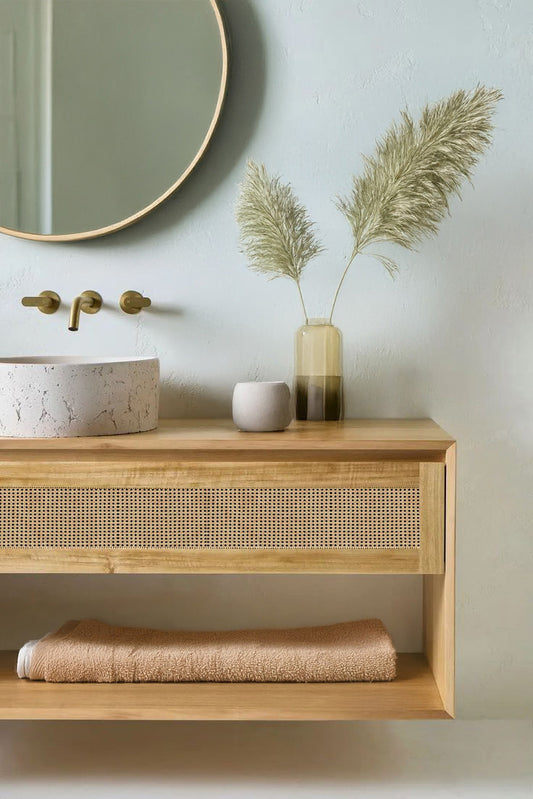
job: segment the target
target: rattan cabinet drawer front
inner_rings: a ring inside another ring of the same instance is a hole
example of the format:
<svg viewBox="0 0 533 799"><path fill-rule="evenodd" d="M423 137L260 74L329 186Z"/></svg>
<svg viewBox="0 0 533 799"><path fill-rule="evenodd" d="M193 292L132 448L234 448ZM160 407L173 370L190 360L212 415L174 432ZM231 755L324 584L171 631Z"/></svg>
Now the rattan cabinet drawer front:
<svg viewBox="0 0 533 799"><path fill-rule="evenodd" d="M0 547L104 548L153 549L165 548L208 549L420 549L420 505L418 488L301 488L242 488L189 489L151 488L1 488L0 493Z"/></svg>
<svg viewBox="0 0 533 799"><path fill-rule="evenodd" d="M326 464L280 464L277 472L272 465L237 465L213 466L209 472L198 473L198 464L185 469L188 479L177 480L178 485L168 486L168 468L154 481L164 485L106 486L80 486L75 473L72 485L12 485L0 485L0 549L5 550L59 550L164 552L217 553L277 553L281 555L329 552L342 560L342 552L353 557L356 552L381 554L407 564L406 571L441 571L443 562L442 539L444 512L442 489L443 465L438 463L418 464ZM277 479L274 486L263 485L275 472ZM401 561L402 553L410 557Z"/></svg>
<svg viewBox="0 0 533 799"><path fill-rule="evenodd" d="M347 571L368 570L441 572L443 568L444 464L411 462L331 463L151 464L147 471L121 463L123 480L130 485L113 485L119 470L112 464L95 472L88 463L62 465L51 473L52 484L40 485L39 472L17 482L15 475L4 472L0 481L0 542L5 572L13 552L118 552L125 551L153 556L156 552L187 556L193 569L195 563L216 564L218 558L231 568L231 552L236 558L250 552L248 559L238 561L247 572L254 557L260 558L271 552L271 563L287 570L293 558L310 557L314 567L321 566L317 559L327 552L332 571L343 570L343 556Z"/></svg>

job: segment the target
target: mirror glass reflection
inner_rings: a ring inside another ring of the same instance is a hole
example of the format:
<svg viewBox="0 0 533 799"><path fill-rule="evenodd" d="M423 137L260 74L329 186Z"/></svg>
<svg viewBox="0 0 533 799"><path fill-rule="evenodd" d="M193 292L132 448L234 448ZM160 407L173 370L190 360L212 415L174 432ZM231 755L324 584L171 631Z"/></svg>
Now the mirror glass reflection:
<svg viewBox="0 0 533 799"><path fill-rule="evenodd" d="M9 232L75 237L99 236L104 229L122 226L175 188L202 153L218 117L226 80L226 44L216 0L0 0L0 227Z"/></svg>

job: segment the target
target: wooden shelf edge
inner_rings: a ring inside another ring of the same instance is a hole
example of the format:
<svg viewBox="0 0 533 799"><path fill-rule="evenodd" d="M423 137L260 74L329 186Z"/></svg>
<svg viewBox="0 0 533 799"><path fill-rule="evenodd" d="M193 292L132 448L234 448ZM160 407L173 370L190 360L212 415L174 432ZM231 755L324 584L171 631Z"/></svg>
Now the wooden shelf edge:
<svg viewBox="0 0 533 799"><path fill-rule="evenodd" d="M109 574L126 573L167 574L180 573L213 574L236 573L382 574L422 574L419 550L372 549L366 550L324 549L235 550L215 549L193 550L161 549L57 549L44 548L0 548L0 573L98 573Z"/></svg>
<svg viewBox="0 0 533 799"><path fill-rule="evenodd" d="M16 652L0 652L0 718L14 720L314 720L423 719L449 719L425 656L421 654L400 654L398 658L398 678L390 683L258 683L94 684L57 684L19 680L15 671Z"/></svg>

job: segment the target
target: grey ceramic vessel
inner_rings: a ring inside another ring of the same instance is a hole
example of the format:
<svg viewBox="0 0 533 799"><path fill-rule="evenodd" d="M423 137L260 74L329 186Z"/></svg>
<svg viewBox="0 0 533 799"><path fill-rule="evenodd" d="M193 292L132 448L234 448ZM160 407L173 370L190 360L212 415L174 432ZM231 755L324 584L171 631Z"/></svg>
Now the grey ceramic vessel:
<svg viewBox="0 0 533 799"><path fill-rule="evenodd" d="M262 382L238 382L234 388L232 409L234 422L239 429L246 432L267 432L282 431L288 426L292 419L289 386L283 381Z"/></svg>

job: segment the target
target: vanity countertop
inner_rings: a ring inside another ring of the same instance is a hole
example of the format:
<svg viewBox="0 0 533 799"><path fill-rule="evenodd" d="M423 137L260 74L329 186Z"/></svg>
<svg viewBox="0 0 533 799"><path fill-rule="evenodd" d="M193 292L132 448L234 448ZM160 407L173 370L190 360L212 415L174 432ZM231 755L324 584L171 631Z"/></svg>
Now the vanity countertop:
<svg viewBox="0 0 533 799"><path fill-rule="evenodd" d="M157 429L142 433L108 436L36 439L0 437L0 459L11 453L54 452L115 455L135 452L190 456L192 452L203 453L242 453L263 451L287 456L314 451L324 454L329 451L342 452L373 450L399 451L420 450L444 452L455 440L431 419L353 419L340 422L294 422L282 433L245 433L238 431L230 419L161 419Z"/></svg>

